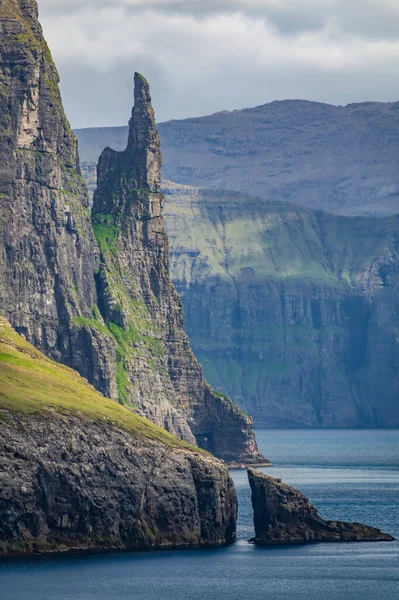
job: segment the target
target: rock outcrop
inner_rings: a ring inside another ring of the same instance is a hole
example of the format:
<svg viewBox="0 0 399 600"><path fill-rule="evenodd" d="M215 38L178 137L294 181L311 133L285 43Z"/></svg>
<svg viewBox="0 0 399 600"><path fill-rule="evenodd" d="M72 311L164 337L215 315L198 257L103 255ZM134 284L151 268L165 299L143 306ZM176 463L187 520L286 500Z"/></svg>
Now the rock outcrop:
<svg viewBox="0 0 399 600"><path fill-rule="evenodd" d="M251 489L254 514L255 537L252 541L256 544L265 546L313 543L318 542L341 542L394 541L393 537L375 528L359 523L353 523L338 521L326 521L320 517L317 510L301 492L275 478L270 477L253 469L248 468L248 477Z"/></svg>
<svg viewBox="0 0 399 600"><path fill-rule="evenodd" d="M399 319L399 217L344 217L226 191L202 190L165 183L165 224L171 244L171 273L184 306L186 327L193 350L203 367L205 376L215 389L228 395L253 417L257 426L288 427L399 427Z"/></svg>
<svg viewBox="0 0 399 600"><path fill-rule="evenodd" d="M181 302L170 277L168 239L163 227L163 196L160 190L161 153L148 84L142 75L135 73L135 102L130 122L127 149L121 153L106 147L99 160L97 186L94 196L92 215L94 229L100 250L100 264L97 276L98 305L105 323L116 339L117 372L124 374L118 380L119 395L125 403L185 440L193 442L228 461L258 461L257 450L251 427L251 419L233 404L229 398L214 393L202 377L202 369L194 357L184 327L184 316Z"/></svg>
<svg viewBox="0 0 399 600"><path fill-rule="evenodd" d="M58 87L59 77L37 19L37 5L35 0L1 0L0 7L0 309L17 330L48 355L77 369L110 396L116 397L116 382L112 362L115 358L105 339L98 331L81 329L73 322L76 317L90 318L96 301L96 291L94 277L98 257L91 226L87 188L80 174L76 139L65 116Z"/></svg>
<svg viewBox="0 0 399 600"><path fill-rule="evenodd" d="M5 320L0 318L0 554L72 551L84 550L148 549L158 547L198 546L217 545L232 542L235 537L237 504L235 490L225 465L205 452L189 446L113 401L105 398L75 372L48 359L14 332Z"/></svg>
<svg viewBox="0 0 399 600"><path fill-rule="evenodd" d="M258 460L251 419L228 399L216 396L203 379L201 368L194 358L184 331L181 302L169 278L168 244L162 225L162 196L159 191L161 155L148 86L141 76L136 76L136 104L133 110L128 147L124 154L106 150L99 165L99 189L96 199L92 226L86 185L80 173L76 139L64 114L58 87L58 75L38 22L36 0L0 0L0 310L18 331L48 356L77 370L105 395L130 406L183 439L206 448L227 460L244 462Z"/></svg>
<svg viewBox="0 0 399 600"><path fill-rule="evenodd" d="M166 122L158 124L164 157L163 178L181 184L210 189L227 189L345 215L388 215L397 213L399 205L399 180L396 158L399 153L399 102L368 102L338 106L302 100L283 100L241 110L226 111L207 116ZM116 149L122 149L126 143L128 129L120 127L78 129L82 163L88 170L92 169L104 147L111 144Z"/></svg>

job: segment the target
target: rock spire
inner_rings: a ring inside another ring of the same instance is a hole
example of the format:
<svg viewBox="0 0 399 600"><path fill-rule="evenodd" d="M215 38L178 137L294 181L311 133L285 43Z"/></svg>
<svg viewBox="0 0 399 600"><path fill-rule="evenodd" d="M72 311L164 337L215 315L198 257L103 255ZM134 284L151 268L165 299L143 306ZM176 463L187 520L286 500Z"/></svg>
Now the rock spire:
<svg viewBox="0 0 399 600"><path fill-rule="evenodd" d="M139 412L178 436L202 447L229 461L258 462L258 455L250 418L231 402L229 398L215 394L203 378L202 369L192 353L184 327L184 317L181 301L170 278L169 244L163 225L163 196L160 192L161 151L148 82L137 72L134 77L135 87L135 103L130 121L127 147L121 153L106 147L101 156L98 165L98 182L92 209L94 229L100 249L100 266L97 278L99 305L105 323L114 332L117 345L118 372L125 374L119 380L119 397Z"/></svg>

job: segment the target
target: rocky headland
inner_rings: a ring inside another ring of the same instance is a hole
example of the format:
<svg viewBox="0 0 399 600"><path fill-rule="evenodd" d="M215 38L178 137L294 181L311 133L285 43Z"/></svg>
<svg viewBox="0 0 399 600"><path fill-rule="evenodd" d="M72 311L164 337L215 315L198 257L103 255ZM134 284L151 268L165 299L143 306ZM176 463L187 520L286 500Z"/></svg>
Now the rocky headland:
<svg viewBox="0 0 399 600"><path fill-rule="evenodd" d="M183 442L113 401L105 398L74 371L50 360L16 334L5 319L0 318L0 554L23 554L88 550L147 549L151 548L218 545L232 542L235 538L237 504L235 490L225 465L209 454Z"/></svg>
<svg viewBox="0 0 399 600"><path fill-rule="evenodd" d="M382 541L394 541L393 536L382 532L377 528L358 523L325 520L319 515L317 510L301 492L277 479L249 468L248 477L252 494L252 502L254 514L255 537L252 541L256 544L261 546L302 544L320 542L359 542Z"/></svg>
<svg viewBox="0 0 399 600"><path fill-rule="evenodd" d="M168 238L163 226L164 197L161 192L161 157L159 136L156 128L149 87L143 76L135 73L135 102L129 126L129 135L126 149L121 153L106 147L100 158L97 171L97 188L94 194L92 216L94 231L100 251L99 269L95 274L100 315L116 341L116 363L119 395L126 404L183 439L197 444L229 462L265 462L258 455L250 417L233 404L226 395L215 393L203 378L201 367L193 355L184 327L183 307L170 275ZM97 327L93 319L87 326Z"/></svg>

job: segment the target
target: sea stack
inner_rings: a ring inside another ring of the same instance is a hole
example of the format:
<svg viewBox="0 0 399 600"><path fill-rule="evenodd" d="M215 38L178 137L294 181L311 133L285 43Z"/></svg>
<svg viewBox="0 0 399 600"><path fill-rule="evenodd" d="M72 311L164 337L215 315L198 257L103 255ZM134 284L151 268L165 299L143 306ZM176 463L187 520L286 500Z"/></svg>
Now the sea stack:
<svg viewBox="0 0 399 600"><path fill-rule="evenodd" d="M363 524L338 521L326 521L320 517L317 510L300 491L274 478L249 468L248 477L252 493L252 501L254 516L255 537L251 541L261 546L302 544L320 542L341 542L394 541L392 536L377 529Z"/></svg>
<svg viewBox="0 0 399 600"><path fill-rule="evenodd" d="M100 157L97 170L97 188L94 194L92 216L94 231L100 250L100 263L96 278L99 308L104 322L114 336L116 347L119 399L139 413L181 438L205 449L230 463L252 464L266 461L258 452L252 428L252 419L231 402L229 398L214 393L203 377L201 367L193 355L184 327L184 316L182 304L170 277L169 243L163 224L164 197L161 192L161 151L148 82L140 73L134 73L134 105L130 121L127 148L121 152L106 148Z"/></svg>

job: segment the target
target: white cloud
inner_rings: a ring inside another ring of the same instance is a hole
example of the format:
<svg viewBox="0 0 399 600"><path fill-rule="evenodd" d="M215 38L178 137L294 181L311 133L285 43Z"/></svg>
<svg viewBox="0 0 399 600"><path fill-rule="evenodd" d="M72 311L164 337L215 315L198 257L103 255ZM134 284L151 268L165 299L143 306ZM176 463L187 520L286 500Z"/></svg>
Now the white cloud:
<svg viewBox="0 0 399 600"><path fill-rule="evenodd" d="M85 0L39 0L41 21L62 78L62 88L68 113L74 126L117 124L127 122L131 101L131 80L134 69L144 71L152 86L155 107L160 120L183 117L258 104L287 97L299 97L336 103L374 99L391 100L399 98L399 86L396 75L399 58L399 33L393 23L399 21L399 2L392 0L371 0L365 4L360 0L216 0Z"/></svg>

